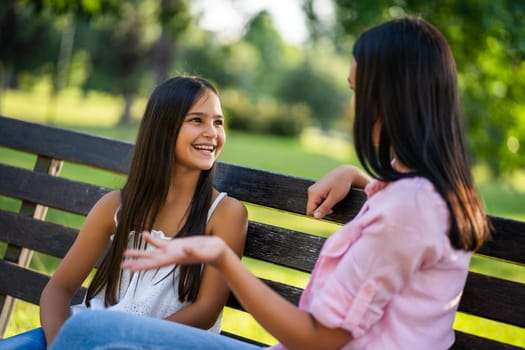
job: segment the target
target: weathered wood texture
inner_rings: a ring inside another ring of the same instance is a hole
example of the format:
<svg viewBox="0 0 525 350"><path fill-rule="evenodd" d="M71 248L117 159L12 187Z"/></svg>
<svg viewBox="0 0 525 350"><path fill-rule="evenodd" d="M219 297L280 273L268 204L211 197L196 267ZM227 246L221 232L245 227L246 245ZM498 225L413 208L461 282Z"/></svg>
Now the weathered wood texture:
<svg viewBox="0 0 525 350"><path fill-rule="evenodd" d="M30 153L45 159L70 162L121 174L126 172L133 145L130 143L47 126L29 123L0 116L0 146ZM41 208L52 208L85 216L93 204L111 189L75 180L59 177L54 173L20 168L0 162L0 195L20 200L23 203L37 205ZM308 186L312 184L312 180L220 162L218 167L216 185L219 190L248 203L302 215L305 210ZM244 256L305 272L311 272L325 239L305 232L300 232L250 220ZM462 312L525 328L525 289L523 284L471 272L469 276L459 308ZM0 242L7 244L9 251L23 248L61 258L65 255L78 233L77 229L45 221L43 217L37 217L21 209L18 213L0 210ZM0 262L0 306L4 323L9 321L5 300L12 297L36 304L49 276L4 257ZM525 223L500 217L490 217L495 229L494 239L486 243L479 253L487 256L520 264L525 264ZM338 204L328 220L337 223L347 222L356 215L366 197L362 190L353 189L346 199ZM496 342L470 334L456 332L457 339L453 349L515 349L510 345ZM298 303L302 289L270 280L263 281L294 304ZM235 297L230 296L227 306L243 310ZM80 302L85 291L81 289L77 294L74 302ZM0 336L6 324L0 324ZM227 334L233 337L241 337L235 334Z"/></svg>

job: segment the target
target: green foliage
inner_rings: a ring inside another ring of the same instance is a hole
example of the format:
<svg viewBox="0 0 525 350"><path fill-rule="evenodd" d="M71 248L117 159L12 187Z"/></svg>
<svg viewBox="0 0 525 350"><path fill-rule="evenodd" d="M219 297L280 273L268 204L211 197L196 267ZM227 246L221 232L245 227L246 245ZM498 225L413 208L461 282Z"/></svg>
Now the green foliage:
<svg viewBox="0 0 525 350"><path fill-rule="evenodd" d="M0 5L0 76L4 75L2 85L16 85L17 77L17 72L31 72L36 73L38 70L52 62L59 45L58 34L49 15L35 16L35 9L31 6L24 6L14 1L3 1Z"/></svg>
<svg viewBox="0 0 525 350"><path fill-rule="evenodd" d="M302 103L306 105L311 109L315 119L323 129L329 129L332 125L333 121L340 117L343 110L346 97L337 82L329 76L316 69L307 61L286 72L277 90L277 94L285 101L289 103Z"/></svg>
<svg viewBox="0 0 525 350"><path fill-rule="evenodd" d="M214 42L211 37L206 37L201 42L195 43L183 42L179 49L178 58L175 66L177 72L203 76L212 81L222 90L223 89L234 87L246 91L250 89L256 80L255 76L259 62L259 57L253 46L244 42L240 42L233 45L220 45Z"/></svg>
<svg viewBox="0 0 525 350"><path fill-rule="evenodd" d="M46 11L50 11L57 14L73 13L77 16L88 18L96 16L102 13L114 12L118 12L120 4L120 0L21 0L20 3L26 6L31 5L35 7L38 12Z"/></svg>
<svg viewBox="0 0 525 350"><path fill-rule="evenodd" d="M222 93L223 108L225 111L227 124L230 129L259 133L264 133L283 136L290 136L295 137L300 135L306 127L311 124L311 113L309 107L303 104L287 104L271 97L264 97L259 99L255 102L251 101L248 96L237 90L228 90Z"/></svg>
<svg viewBox="0 0 525 350"><path fill-rule="evenodd" d="M258 65L255 78L257 83L252 86L256 91L251 91L252 96L263 95L271 95L274 91L279 81L279 77L284 67L283 65L285 45L282 38L275 28L273 21L270 15L267 11L261 11L252 18L247 25L247 29L245 34L243 40L252 45L256 50L259 56Z"/></svg>
<svg viewBox="0 0 525 350"><path fill-rule="evenodd" d="M127 16L123 19L112 17L105 17L97 20L91 28L92 33L89 48L91 61L90 63L91 71L84 86L85 90L96 89L116 93L132 93L137 91L143 71L142 67L147 48L143 40L141 31L144 30L144 23L137 6L130 4L126 10Z"/></svg>

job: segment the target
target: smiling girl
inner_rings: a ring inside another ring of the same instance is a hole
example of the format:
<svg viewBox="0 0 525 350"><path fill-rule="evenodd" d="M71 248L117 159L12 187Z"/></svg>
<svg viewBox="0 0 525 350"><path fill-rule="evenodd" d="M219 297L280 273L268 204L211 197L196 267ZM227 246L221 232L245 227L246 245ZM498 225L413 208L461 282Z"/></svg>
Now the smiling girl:
<svg viewBox="0 0 525 350"><path fill-rule="evenodd" d="M225 142L224 118L217 90L207 81L198 77L180 76L168 80L154 90L149 100L141 123L127 180L123 188L109 192L100 199L89 212L76 240L43 291L40 302L40 313L42 327L0 342L0 346L24 349L45 349L51 343L62 325L70 315L84 309L110 309L159 318L220 332L221 311L229 295L229 289L217 270L198 264L177 266L173 265L145 272L132 273L120 267L126 248L152 249L139 235L145 229L158 239L168 241L176 238L197 235L218 236L238 255L242 255L247 227L247 210L241 202L217 191L213 186L215 164ZM88 289L84 304L70 307L72 298L95 265L103 257L102 261Z"/></svg>

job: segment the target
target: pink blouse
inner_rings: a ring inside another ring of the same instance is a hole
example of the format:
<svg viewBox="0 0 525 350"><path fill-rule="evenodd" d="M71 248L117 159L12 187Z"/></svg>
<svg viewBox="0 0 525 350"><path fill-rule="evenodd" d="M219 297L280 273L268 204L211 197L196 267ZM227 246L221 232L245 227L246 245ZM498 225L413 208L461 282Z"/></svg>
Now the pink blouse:
<svg viewBox="0 0 525 350"><path fill-rule="evenodd" d="M309 282L301 297L299 307L311 313L320 322L330 328L342 328L351 332L353 340L346 344L342 349L448 349L454 341L453 321L467 276L471 253L452 248L448 238L449 224L449 212L445 202L426 178L409 178L390 183L373 181L365 189L369 197L357 216L335 233L325 242ZM286 349L280 343L270 349Z"/></svg>

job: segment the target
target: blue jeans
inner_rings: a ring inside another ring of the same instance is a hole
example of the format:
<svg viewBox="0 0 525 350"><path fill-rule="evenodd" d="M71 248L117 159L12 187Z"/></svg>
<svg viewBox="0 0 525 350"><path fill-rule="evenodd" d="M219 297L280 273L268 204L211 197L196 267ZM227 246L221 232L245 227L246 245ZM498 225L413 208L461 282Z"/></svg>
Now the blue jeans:
<svg viewBox="0 0 525 350"><path fill-rule="evenodd" d="M104 310L93 310L89 312L82 312L68 319L53 342L50 350L80 350L93 349L102 350L109 349L132 350L169 350L180 349L203 350L262 350L260 347L207 331L167 321L120 312Z"/></svg>
<svg viewBox="0 0 525 350"><path fill-rule="evenodd" d="M46 350L46 342L44 334L41 328L38 328L22 333L16 335L5 339L0 341L0 350Z"/></svg>

